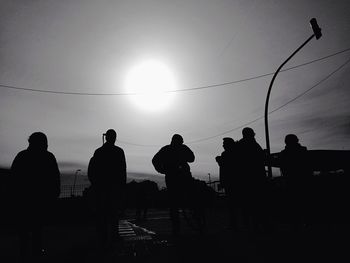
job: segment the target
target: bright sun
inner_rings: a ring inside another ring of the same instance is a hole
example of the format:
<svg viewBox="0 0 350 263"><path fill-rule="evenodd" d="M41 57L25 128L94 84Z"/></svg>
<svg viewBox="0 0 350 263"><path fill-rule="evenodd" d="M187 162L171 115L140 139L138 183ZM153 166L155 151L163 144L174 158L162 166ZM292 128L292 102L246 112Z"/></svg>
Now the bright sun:
<svg viewBox="0 0 350 263"><path fill-rule="evenodd" d="M126 79L126 88L128 93L137 93L137 95L131 95L130 98L133 103L138 107L143 110L155 112L163 110L170 106L175 96L175 94L171 92L165 92L171 90L175 90L175 80L173 75L169 68L164 64L158 61L148 60L137 65L128 72Z"/></svg>

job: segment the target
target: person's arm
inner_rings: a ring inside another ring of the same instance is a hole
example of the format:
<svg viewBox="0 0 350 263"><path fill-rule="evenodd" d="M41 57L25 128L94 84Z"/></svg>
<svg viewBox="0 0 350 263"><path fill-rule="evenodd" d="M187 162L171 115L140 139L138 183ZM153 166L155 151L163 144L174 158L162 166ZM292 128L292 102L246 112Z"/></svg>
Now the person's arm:
<svg viewBox="0 0 350 263"><path fill-rule="evenodd" d="M61 187L60 172L58 166L57 161L54 155L52 153L52 158L53 166L52 164L53 172L52 170L53 176L53 181L54 193L54 197L57 198L59 197L61 191Z"/></svg>
<svg viewBox="0 0 350 263"><path fill-rule="evenodd" d="M18 153L12 163L11 168L11 176L13 176L13 177L17 175L18 169L19 167L20 169L19 161L20 157L19 159L19 155Z"/></svg>
<svg viewBox="0 0 350 263"><path fill-rule="evenodd" d="M157 172L163 174L165 173L164 169L163 160L163 154L164 148L162 148L156 153L152 159L152 163L154 167Z"/></svg>
<svg viewBox="0 0 350 263"><path fill-rule="evenodd" d="M21 181L19 177L21 176L21 174L20 170L22 165L20 163L21 156L20 152L19 155L18 153L12 163L10 173L10 186L12 189L13 192L15 188L16 190L16 185L20 185L20 181Z"/></svg>
<svg viewBox="0 0 350 263"><path fill-rule="evenodd" d="M127 181L127 170L126 159L124 151L122 149L122 162L121 160L122 164L122 182L123 186L125 186Z"/></svg>
<svg viewBox="0 0 350 263"><path fill-rule="evenodd" d="M185 156L185 158L186 162L190 162L190 163L194 162L195 158L195 156L191 149L186 145L183 145L185 150L184 152Z"/></svg>
<svg viewBox="0 0 350 263"><path fill-rule="evenodd" d="M216 156L215 159L219 166L223 165L222 164L222 156Z"/></svg>
<svg viewBox="0 0 350 263"><path fill-rule="evenodd" d="M88 166L88 170L87 175L88 173L88 178L90 182L92 185L95 184L95 165L96 159L95 155L90 158Z"/></svg>

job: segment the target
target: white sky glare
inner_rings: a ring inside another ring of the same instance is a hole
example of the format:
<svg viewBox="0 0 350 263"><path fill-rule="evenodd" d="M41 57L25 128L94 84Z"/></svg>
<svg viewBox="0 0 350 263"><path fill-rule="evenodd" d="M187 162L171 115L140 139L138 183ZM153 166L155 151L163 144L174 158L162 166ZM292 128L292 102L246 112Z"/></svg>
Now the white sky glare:
<svg viewBox="0 0 350 263"><path fill-rule="evenodd" d="M175 91L176 87L174 75L168 67L159 61L155 60L147 60L140 62L130 69L125 78L125 84L126 93L130 94L135 93L135 95L129 97L135 106L148 113L151 112L155 113L156 112L163 111L170 107L175 97L175 93L166 91Z"/></svg>
<svg viewBox="0 0 350 263"><path fill-rule="evenodd" d="M126 75L142 61L158 61L167 67L175 77L175 89L187 89L248 78L272 72L300 45L313 33L308 22L312 17L316 17L324 35L320 40L313 40L296 55L285 67L291 67L350 48L350 1L274 1L270 0L260 1L202 1L198 0L182 1L50 1L0 0L0 84L25 88L65 92L92 93L124 93ZM272 76L265 77L224 86L174 93L174 100L163 110L148 112L137 107L130 100L130 96L85 96L43 93L10 89L0 86L0 166L9 167L17 152L27 147L27 136L36 131L42 131L47 134L49 141L49 150L54 153L59 163L61 171L73 172L77 169L86 170L88 161L95 149L100 146L102 133L111 127L117 131L119 144L125 151L130 173L156 173L151 164L151 159L161 146L169 143L173 133L180 133L195 153L196 161L191 165L194 176L207 179L207 173L218 174L218 168L214 158L222 152L222 137L230 136L236 140L241 139L241 126L263 116L264 106L267 89ZM270 115L270 136L272 151L282 151L284 135L294 132L300 139L301 143L311 149L350 149L350 123L349 104L350 100L350 65L345 62L350 59L350 51L301 67L280 73L275 82L270 101L270 110L276 109L313 86L344 64L337 72L301 97ZM258 142L265 148L263 119L248 125L256 131Z"/></svg>

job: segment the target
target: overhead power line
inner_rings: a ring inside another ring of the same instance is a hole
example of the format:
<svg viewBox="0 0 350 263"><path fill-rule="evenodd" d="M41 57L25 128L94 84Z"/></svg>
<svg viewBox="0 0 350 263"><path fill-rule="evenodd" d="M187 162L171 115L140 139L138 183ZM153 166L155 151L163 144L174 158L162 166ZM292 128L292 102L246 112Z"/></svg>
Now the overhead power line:
<svg viewBox="0 0 350 263"><path fill-rule="evenodd" d="M333 71L325 77L323 78L315 84L303 92L299 94L292 99L283 104L276 108L268 112L271 114L280 110L289 104L295 101L309 92L327 80L344 67L349 63L350 63L350 57L347 61L338 67ZM224 131L220 133L199 139L185 142L188 144L193 144L201 142L210 140L230 133L248 126L260 120L264 119L264 116L260 116L260 117L245 123L232 129ZM143 147L159 147L162 145L145 145L141 144L131 143L124 141L118 141L124 144L129 145Z"/></svg>
<svg viewBox="0 0 350 263"><path fill-rule="evenodd" d="M340 66L325 77L309 88L292 99L288 101L280 106L268 112L271 114L278 111L286 106L291 103L295 101L309 92L321 84L332 76L341 69L347 65L350 61L350 59L349 58L346 62L341 65ZM243 128L260 120L264 119L264 115L253 120L243 124L239 126L229 130L227 130L218 134L196 140L190 141L186 143L191 144L205 141L213 139L227 134L237 130Z"/></svg>
<svg viewBox="0 0 350 263"><path fill-rule="evenodd" d="M32 89L28 88L23 88L15 86L0 84L0 87L11 89L30 91L34 92L49 93L57 94L74 95L92 95L90 96L99 95L103 96L112 95L136 95L136 93L84 93L64 92L45 90ZM269 112L269 114L273 113L279 110L298 99L325 81L350 62L350 59L332 72L324 78L308 89L282 105L275 109ZM262 75L234 81L211 85L179 90L169 91L167 92L178 92L194 90L211 88L228 85L260 78L268 76L275 73L268 73ZM189 141L186 143L191 144L200 142L207 141L232 132L247 126L265 118L262 116L255 119L232 129L224 131L220 133L200 139ZM281 70L281 72L287 71L317 62L328 58L333 57L350 50L350 48L348 48L337 52L314 60ZM124 141L119 141L120 143L139 147L159 147L162 145L152 145L140 144Z"/></svg>
<svg viewBox="0 0 350 263"><path fill-rule="evenodd" d="M32 92L46 93L53 94L68 95L91 96L128 96L137 95L140 94L135 92L125 93L98 93L76 92L71 92L61 91L47 90L27 88L12 85L0 84L0 87L8 89L21 90ZM242 79L214 84L203 86L194 87L192 88L163 91L166 93L172 93L194 91L220 87L249 81L257 79L266 77L274 74L274 72L264 74L250 77ZM280 71L283 72L291 70L311 64L320 61L333 57L346 52L350 51L350 47L346 49L342 50L320 58L313 60L291 67L290 67Z"/></svg>

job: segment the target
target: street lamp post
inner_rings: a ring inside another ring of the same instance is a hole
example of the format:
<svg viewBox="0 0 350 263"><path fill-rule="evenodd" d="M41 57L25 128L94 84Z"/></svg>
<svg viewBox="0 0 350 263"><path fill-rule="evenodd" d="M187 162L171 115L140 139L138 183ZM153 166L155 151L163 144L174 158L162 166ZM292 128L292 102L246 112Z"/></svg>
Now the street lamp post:
<svg viewBox="0 0 350 263"><path fill-rule="evenodd" d="M268 171L268 177L271 178L272 176L272 170L270 162L270 155L271 153L269 136L268 119L268 106L271 90L274 82L277 75L285 64L313 38L316 37L317 41L322 35L321 30L319 27L315 18L310 19L310 24L312 28L313 32L313 34L298 48L281 64L274 74L270 83L267 94L265 105L265 110L264 115L265 125L266 147L268 162L267 161Z"/></svg>

